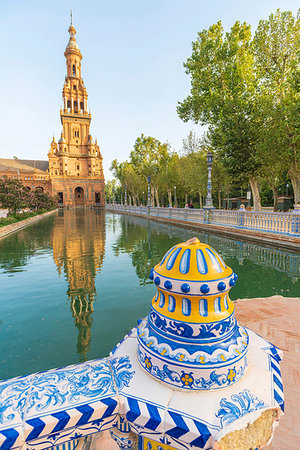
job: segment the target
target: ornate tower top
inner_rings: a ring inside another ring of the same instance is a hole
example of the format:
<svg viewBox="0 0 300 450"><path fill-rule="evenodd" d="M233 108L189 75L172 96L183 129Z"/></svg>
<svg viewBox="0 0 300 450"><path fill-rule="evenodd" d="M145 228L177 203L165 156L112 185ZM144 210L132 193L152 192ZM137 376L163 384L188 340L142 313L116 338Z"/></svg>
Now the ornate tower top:
<svg viewBox="0 0 300 450"><path fill-rule="evenodd" d="M71 15L71 22L70 26L68 30L70 36L67 44L66 49L64 54L66 58L67 68L67 76L74 78L81 78L81 65L82 55L81 53L75 37L76 33L76 29L73 25L72 12Z"/></svg>

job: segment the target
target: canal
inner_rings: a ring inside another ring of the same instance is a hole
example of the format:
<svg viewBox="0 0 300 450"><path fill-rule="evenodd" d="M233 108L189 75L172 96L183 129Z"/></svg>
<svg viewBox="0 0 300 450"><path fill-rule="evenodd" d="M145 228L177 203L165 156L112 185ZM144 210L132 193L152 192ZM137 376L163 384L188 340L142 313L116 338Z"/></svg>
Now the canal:
<svg viewBox="0 0 300 450"><path fill-rule="evenodd" d="M170 247L196 235L193 231L137 217L92 210L74 209L59 212L0 241L0 379L8 378L106 356L122 338L136 323L137 319L146 315L149 310L149 302L155 291L153 284L148 278L150 269L156 264ZM300 256L289 252L205 233L196 233L200 240L214 247L239 276L238 284L231 290L231 299L265 297L277 294L293 297L300 296Z"/></svg>

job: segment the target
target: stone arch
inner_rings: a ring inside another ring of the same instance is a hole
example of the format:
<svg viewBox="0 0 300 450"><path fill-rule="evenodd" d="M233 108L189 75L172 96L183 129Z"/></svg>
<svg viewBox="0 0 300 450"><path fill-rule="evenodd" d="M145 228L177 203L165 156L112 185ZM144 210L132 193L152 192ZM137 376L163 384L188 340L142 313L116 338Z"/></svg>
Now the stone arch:
<svg viewBox="0 0 300 450"><path fill-rule="evenodd" d="M77 186L74 191L75 199L75 206L84 206L84 190L81 186Z"/></svg>

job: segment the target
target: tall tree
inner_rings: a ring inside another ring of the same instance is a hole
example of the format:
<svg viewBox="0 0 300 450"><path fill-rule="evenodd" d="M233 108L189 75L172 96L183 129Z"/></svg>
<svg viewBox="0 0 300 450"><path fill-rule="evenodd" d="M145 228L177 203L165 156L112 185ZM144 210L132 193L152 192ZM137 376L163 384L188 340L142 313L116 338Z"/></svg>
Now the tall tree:
<svg viewBox="0 0 300 450"><path fill-rule="evenodd" d="M130 160L136 172L143 176L145 181L149 175L151 178L151 186L153 191L157 206L160 206L158 188L162 161L168 159L169 147L168 143L163 144L158 140L152 137L141 134L137 139L134 145L134 149L130 152Z"/></svg>
<svg viewBox="0 0 300 450"><path fill-rule="evenodd" d="M192 55L184 65L187 73L191 76L191 93L186 99L179 103L177 110L180 117L185 121L192 120L197 123L209 125L209 137L213 147L225 157L224 161L231 175L242 183L249 179L253 195L255 209L260 209L260 199L257 179L262 164L255 156L255 146L257 139L257 124L255 88L257 82L251 48L251 33L249 24L236 22L229 33L225 33L220 21L208 29L198 33L198 39L194 42Z"/></svg>
<svg viewBox="0 0 300 450"><path fill-rule="evenodd" d="M260 146L260 150L269 155L263 155L264 159L271 161L270 168L274 168L279 161L283 167L288 167L289 175L291 179L294 191L295 203L300 202L300 147L299 143L300 131L297 122L297 111L299 112L300 95L296 80L299 72L300 38L300 10L295 18L290 11L282 12L278 9L275 14L271 14L267 20L260 20L253 41L253 49L257 71L260 82L257 86L261 97L265 99L266 108L261 108L268 123L263 129L262 140L269 141L269 148L263 145Z"/></svg>

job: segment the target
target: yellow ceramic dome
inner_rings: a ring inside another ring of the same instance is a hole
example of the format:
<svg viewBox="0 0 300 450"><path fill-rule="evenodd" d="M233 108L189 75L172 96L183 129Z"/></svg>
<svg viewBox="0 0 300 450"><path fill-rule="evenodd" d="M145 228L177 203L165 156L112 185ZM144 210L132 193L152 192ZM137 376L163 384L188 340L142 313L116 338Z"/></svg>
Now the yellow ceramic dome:
<svg viewBox="0 0 300 450"><path fill-rule="evenodd" d="M183 243L181 243L171 248L165 255L162 260L154 269L156 273L164 277L184 280L197 281L208 281L212 279L220 279L232 275L232 269L227 267L221 256L211 247L207 244L201 243L197 237L195 237Z"/></svg>
<svg viewBox="0 0 300 450"><path fill-rule="evenodd" d="M155 310L167 317L183 321L188 320L199 323L222 320L232 314L234 307L228 296L228 292L235 284L237 276L225 263L220 255L210 246L201 242L196 237L184 243L177 244L167 252L160 263L151 270L150 277L157 286L158 292L152 301L152 305Z"/></svg>

